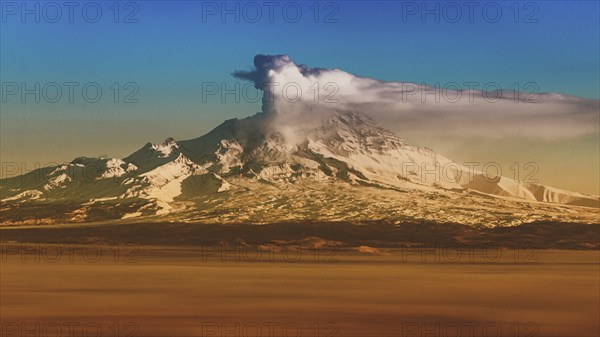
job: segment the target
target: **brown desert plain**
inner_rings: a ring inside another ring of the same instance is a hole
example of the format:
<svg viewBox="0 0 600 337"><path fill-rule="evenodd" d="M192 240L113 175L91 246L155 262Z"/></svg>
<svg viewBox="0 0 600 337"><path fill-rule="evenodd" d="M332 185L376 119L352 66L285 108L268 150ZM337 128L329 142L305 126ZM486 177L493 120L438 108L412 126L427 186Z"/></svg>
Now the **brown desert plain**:
<svg viewBox="0 0 600 337"><path fill-rule="evenodd" d="M566 249L569 240L555 238L556 232L578 232L592 243L598 241L598 225L536 224L537 237L528 228L480 232L447 226L406 227L396 232L382 224L359 226L344 224L284 224L265 226L239 226L137 223L40 226L1 228L2 256L0 277L2 336L361 336L542 336L573 337L598 336L600 327L600 251L596 249ZM567 245L541 246L552 239ZM368 230L373 235L366 237L360 232ZM423 242L424 233L429 233L429 241ZM558 229L544 232L545 227Z"/></svg>

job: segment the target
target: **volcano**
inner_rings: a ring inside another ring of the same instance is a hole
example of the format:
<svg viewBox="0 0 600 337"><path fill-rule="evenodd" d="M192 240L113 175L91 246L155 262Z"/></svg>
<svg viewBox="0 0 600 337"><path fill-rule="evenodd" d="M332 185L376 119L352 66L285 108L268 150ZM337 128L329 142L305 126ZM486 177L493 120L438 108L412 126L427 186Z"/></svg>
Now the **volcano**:
<svg viewBox="0 0 600 337"><path fill-rule="evenodd" d="M310 122L302 123L286 114L286 105L271 104L265 100L262 111L250 117L228 120L199 138L180 141L170 138L159 144L148 143L124 159L79 157L67 164L35 170L24 175L2 180L0 184L2 203L0 218L2 225L69 223L104 221L172 221L210 223L274 223L282 221L367 221L456 223L487 226L507 226L540 220L597 223L600 200L598 196L567 191L538 184L524 183L505 177L493 177L453 161L427 148L412 146L392 132L380 127L365 113L335 107L301 106L312 111ZM245 73L245 78L263 78L259 73ZM304 67L298 67L305 75L314 72ZM280 64L271 59L262 57L259 61Z"/></svg>

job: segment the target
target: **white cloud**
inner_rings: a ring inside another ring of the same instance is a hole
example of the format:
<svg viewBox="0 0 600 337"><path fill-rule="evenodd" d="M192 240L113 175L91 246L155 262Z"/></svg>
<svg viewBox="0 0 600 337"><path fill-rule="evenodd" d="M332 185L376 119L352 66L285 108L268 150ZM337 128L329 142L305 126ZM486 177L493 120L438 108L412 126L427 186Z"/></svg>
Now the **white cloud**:
<svg viewBox="0 0 600 337"><path fill-rule="evenodd" d="M387 82L356 76L338 69L311 68L296 64L286 55L269 56L259 55L255 57L255 69L251 71L240 71L233 73L236 77L253 81L256 87L265 91L263 102L263 112L274 116L279 125L289 127L315 122L329 111L356 111L366 114L386 128L401 132L406 131L433 134L437 137L469 138L474 137L494 138L515 137L553 139L569 138L598 133L600 122L599 101L552 93L539 93L529 94L534 87L527 88L529 92L515 92L511 90L494 91L498 88L493 83L471 84L443 84L436 88L404 82Z"/></svg>

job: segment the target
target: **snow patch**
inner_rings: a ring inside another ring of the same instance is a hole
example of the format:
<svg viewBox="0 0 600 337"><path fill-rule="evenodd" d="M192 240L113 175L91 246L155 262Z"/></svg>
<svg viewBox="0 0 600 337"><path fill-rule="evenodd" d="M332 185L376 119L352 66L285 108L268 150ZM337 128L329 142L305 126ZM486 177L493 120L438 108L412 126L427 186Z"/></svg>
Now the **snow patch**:
<svg viewBox="0 0 600 337"><path fill-rule="evenodd" d="M120 159L110 159L105 163L106 169L97 179L99 180L108 178L119 177L127 173L134 171L138 169L135 165L126 162Z"/></svg>
<svg viewBox="0 0 600 337"><path fill-rule="evenodd" d="M182 154L176 159L170 162L141 175L141 180L142 186L136 185L128 190L125 197L141 197L147 199L154 200L160 209L156 214L158 215L167 214L172 210L171 204L175 197L179 196L182 192L182 182L194 173L203 171L203 168L193 162Z"/></svg>
<svg viewBox="0 0 600 337"><path fill-rule="evenodd" d="M125 219L134 218L142 216L142 212L134 212L130 213L127 213L123 215L121 219Z"/></svg>
<svg viewBox="0 0 600 337"><path fill-rule="evenodd" d="M215 154L217 159L221 166L221 172L226 173L230 171L231 167L240 166L242 165L242 160L241 162L240 157L244 150L242 146L238 142L234 140L225 139L220 141L219 146Z"/></svg>
<svg viewBox="0 0 600 337"><path fill-rule="evenodd" d="M63 173L59 175L50 179L49 180L47 184L43 186L44 191L45 190L51 190L57 187L65 188L66 186L63 184L66 182L71 182L72 180L67 174Z"/></svg>
<svg viewBox="0 0 600 337"><path fill-rule="evenodd" d="M216 174L214 174L214 176L221 184L219 188L217 190L218 194L220 192L229 191L231 187L231 185L220 176Z"/></svg>
<svg viewBox="0 0 600 337"><path fill-rule="evenodd" d="M1 199L4 201L10 201L23 199L27 199L32 200L38 199L44 194L40 191L36 190L26 190L12 197Z"/></svg>

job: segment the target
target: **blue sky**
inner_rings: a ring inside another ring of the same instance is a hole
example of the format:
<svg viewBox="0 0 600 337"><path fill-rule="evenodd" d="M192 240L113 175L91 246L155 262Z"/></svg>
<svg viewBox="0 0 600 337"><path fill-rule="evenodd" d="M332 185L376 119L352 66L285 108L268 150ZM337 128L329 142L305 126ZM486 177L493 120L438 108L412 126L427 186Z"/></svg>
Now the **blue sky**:
<svg viewBox="0 0 600 337"><path fill-rule="evenodd" d="M19 14L7 15L2 25L2 59L3 81L72 78L114 79L120 77L132 79L151 92L168 87L181 93L194 91L193 85L200 79L228 80L230 71L250 66L252 58L256 53L286 53L299 62L322 67L339 67L351 72L380 79L434 83L473 81L506 83L535 81L542 91L554 91L592 98L599 98L598 62L600 33L598 1L538 1L534 23L522 23L536 8L524 8L528 2L521 2L519 23L514 23L514 2L494 2L502 7L502 15L497 23L487 22L482 12L483 2L474 10L473 22L469 22L466 7L460 3L463 10L461 19L452 24L443 13L438 24L430 14L423 23L419 14L405 14L409 2L370 2L348 1L337 2L338 12L332 17L337 23L314 23L313 2L296 2L303 11L300 23L290 23L282 16L284 1L275 9L274 22L270 23L265 11L258 23L249 23L249 15L242 15L238 24L230 14L223 23L219 14L208 15L203 23L203 1L136 1L139 10L133 17L138 23L113 23L114 11L109 9L111 2L100 2L103 13L98 23L86 23L76 8L75 23L68 23L66 9L58 23L33 23L33 16L28 16L23 24ZM334 9L323 9L327 2L321 2L320 21ZM120 8L122 18L133 9ZM430 2L432 7L437 3L443 11L444 2ZM492 19L494 10L490 6L488 20ZM227 2L228 8L235 8L236 2ZM243 13L245 3L238 3Z"/></svg>
<svg viewBox="0 0 600 337"><path fill-rule="evenodd" d="M63 98L57 103L21 103L16 95L2 103L2 160L26 161L69 160L76 155L126 155L147 141L159 141L169 136L182 139L199 136L227 118L248 116L261 108L258 103L222 103L217 99L201 102L202 82L235 83L231 71L249 69L255 54L289 54L293 60L310 66L340 68L355 74L384 80L434 83L495 82L503 87L534 82L541 92L559 92L594 99L600 98L599 1L478 2L471 21L463 2L456 2L463 12L457 22L451 22L457 13L444 2L428 1L425 6L440 6L440 23L430 14L422 18L422 8L408 12L425 2L379 1L360 1L316 2L277 2L272 23L262 2L257 2L263 11L256 23L251 22L256 13L243 2L228 1L223 5L230 9L240 5L240 23L231 15L221 18L222 2L184 1L156 1L120 2L117 23L113 1L98 1L93 6L78 1L71 24L65 7L57 23L50 22L55 16L52 7L43 13L44 2L27 1L28 9L41 5L40 23L30 14L22 18L22 7L14 13L13 3L22 6L22 2L2 1L2 19L0 35L1 81L27 84L70 81L99 83L103 90L103 99L93 105L79 99L72 103ZM114 83L134 82L139 90L136 104L113 103L105 97L112 95L109 87ZM96 4L103 10L95 24L84 20L94 19ZM290 22L298 6L303 11L297 23ZM122 22L133 11L133 23ZM502 16L495 15L495 7L501 7ZM215 4L217 14L206 12ZM89 9L86 18L82 13L83 6ZM283 6L289 10L284 17ZM315 11L320 15L315 23Z"/></svg>

